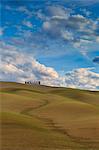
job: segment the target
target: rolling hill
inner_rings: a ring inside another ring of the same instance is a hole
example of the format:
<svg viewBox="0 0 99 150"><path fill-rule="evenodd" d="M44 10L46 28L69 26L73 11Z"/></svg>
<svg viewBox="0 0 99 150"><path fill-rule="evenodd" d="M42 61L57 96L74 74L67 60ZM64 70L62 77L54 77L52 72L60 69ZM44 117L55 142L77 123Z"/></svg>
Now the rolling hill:
<svg viewBox="0 0 99 150"><path fill-rule="evenodd" d="M28 85L16 83L6 82L0 82L0 102L1 106L0 113L0 124L1 134L0 138L1 144L1 150L58 150L99 150L99 92L87 91L75 89L49 87L40 85Z"/></svg>

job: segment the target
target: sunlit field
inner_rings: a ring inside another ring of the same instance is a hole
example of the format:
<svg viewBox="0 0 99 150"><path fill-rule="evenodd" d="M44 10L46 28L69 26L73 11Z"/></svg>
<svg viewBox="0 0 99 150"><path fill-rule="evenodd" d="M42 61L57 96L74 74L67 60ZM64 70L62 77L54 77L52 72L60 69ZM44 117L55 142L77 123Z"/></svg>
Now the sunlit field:
<svg viewBox="0 0 99 150"><path fill-rule="evenodd" d="M1 85L0 89L1 93L0 101L1 107L0 111L1 133L0 139L1 143L1 150L99 150L99 92L84 91L80 90L63 88L55 88L44 86L34 85L27 85L15 83L0 82L0 86Z"/></svg>

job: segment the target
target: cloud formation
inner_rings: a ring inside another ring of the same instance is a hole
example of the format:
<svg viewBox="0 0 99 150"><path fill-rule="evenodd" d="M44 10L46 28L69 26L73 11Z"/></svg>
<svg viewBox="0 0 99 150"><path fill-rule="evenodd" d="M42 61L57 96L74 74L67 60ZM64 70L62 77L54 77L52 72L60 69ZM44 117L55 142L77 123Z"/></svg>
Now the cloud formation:
<svg viewBox="0 0 99 150"><path fill-rule="evenodd" d="M42 84L54 86L63 86L77 88L87 89L91 89L95 90L99 88L99 74L86 67L91 66L96 66L95 71L99 70L98 69L98 65L96 65L92 62L99 63L99 57L92 58L98 54L99 40L99 28L98 9L96 3L99 2L98 0L78 0L75 4L75 0L67 0L65 1L46 2L40 3L33 2L30 3L26 2L12 3L8 3L4 2L2 6L3 21L2 26L0 30L0 37L3 37L3 41L6 41L0 43L1 49L1 61L0 65L1 69L0 78L1 80L14 81L22 82L30 80L41 80ZM60 75L62 70L66 71L66 75ZM47 66L53 65L59 72L59 73L52 67ZM40 63L38 60L41 60L44 64ZM77 68L78 65L78 69L72 70L72 69L76 67ZM68 69L73 71L68 72ZM93 6L87 6L91 4ZM93 10L95 6L96 10ZM37 60L35 58L35 57L39 59ZM86 68L81 68L83 66ZM91 58L87 57L90 56Z"/></svg>
<svg viewBox="0 0 99 150"><path fill-rule="evenodd" d="M11 14L12 18L16 16L20 16L16 19L18 20L17 22L13 22L14 19L10 20L6 17L5 18L5 24L8 24L4 33L5 35L7 31L8 33L10 28L14 28L12 31L14 35L12 35L14 40L17 36L17 44L23 46L27 47L27 48L37 52L41 52L41 48L45 54L51 54L55 55L57 50L59 54L59 50L55 47L57 47L61 44L62 49L60 53L64 54L64 53L68 51L68 46L72 47L71 48L70 52L72 49L76 50L82 54L84 54L90 51L90 49L94 51L94 49L97 49L96 46L98 47L99 41L99 21L98 16L96 17L94 13L94 11L86 7L80 7L76 10L77 6L82 6L78 4L84 4L86 5L90 3L92 4L95 3L95 4L99 1L95 1L89 0L87 2L84 0L78 0L76 3L75 0L66 0L66 2L58 2L56 1L52 3L52 2L46 3L48 2L44 2L44 6L41 4L37 4L34 2L28 5L27 4L21 5L16 5L14 8L13 5L5 5L5 10L6 14ZM52 43L49 41L53 41L54 48L51 50L52 49L49 43ZM8 37L8 41L10 39L11 35ZM74 8L74 5L71 4L76 4ZM35 45L35 50L33 49L34 47ZM91 47L93 44L93 48ZM9 36L9 32L8 35L6 36ZM30 5L33 4L35 5Z"/></svg>
<svg viewBox="0 0 99 150"><path fill-rule="evenodd" d="M69 9L67 9L63 7L57 6L58 7L50 6L46 9L48 9L45 19L45 21L43 23L43 29L46 34L52 38L57 39L61 39L72 44L75 47L81 47L82 45L86 45L85 46L93 42L98 42L99 36L98 30L99 28L99 20L93 20L82 15L78 14L73 14L73 11Z"/></svg>
<svg viewBox="0 0 99 150"><path fill-rule="evenodd" d="M22 82L30 80L42 80L42 84L44 79L44 81L56 79L58 78L58 74L54 69L50 67L46 67L45 65L41 64L33 58L30 56L26 54L22 54L16 47L8 44L6 44L3 42L1 42L1 52L2 56L1 57L1 61L2 61L0 66L1 70L1 80L12 80Z"/></svg>
<svg viewBox="0 0 99 150"><path fill-rule="evenodd" d="M24 53L24 54L21 53L19 49L18 49L14 46L7 44L6 44L3 42L1 42L0 45L1 45L1 49L0 49L2 56L1 55L0 74L0 80L9 81L25 82L26 81L40 80L41 82L41 84L53 86L61 86L75 88L88 89L93 90L97 90L99 87L99 74L92 71L92 68L82 68L76 69L72 71L68 72L63 76L60 76L52 67L48 67L43 64L42 64L36 60L32 57Z"/></svg>
<svg viewBox="0 0 99 150"><path fill-rule="evenodd" d="M80 69L76 69L70 72L66 73L65 78L64 76L63 82L65 86L74 88L87 89L94 90L98 89L99 91L99 74L92 71L93 68L78 68Z"/></svg>
<svg viewBox="0 0 99 150"><path fill-rule="evenodd" d="M29 21L25 21L24 19L23 24L24 25L28 27L28 28L32 28L33 26L31 22Z"/></svg>

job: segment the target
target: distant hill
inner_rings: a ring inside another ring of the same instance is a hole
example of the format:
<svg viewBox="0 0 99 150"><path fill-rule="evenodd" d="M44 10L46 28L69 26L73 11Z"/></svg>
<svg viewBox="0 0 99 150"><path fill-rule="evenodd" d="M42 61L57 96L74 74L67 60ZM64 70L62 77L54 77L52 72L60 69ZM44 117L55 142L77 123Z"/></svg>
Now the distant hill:
<svg viewBox="0 0 99 150"><path fill-rule="evenodd" d="M0 136L1 146L1 150L59 150L99 150L99 92L86 91L82 90L66 88L62 88L50 87L39 85L29 85L17 83L5 82L0 82L0 91L1 95L0 100L1 107L0 112L0 119L2 135Z"/></svg>

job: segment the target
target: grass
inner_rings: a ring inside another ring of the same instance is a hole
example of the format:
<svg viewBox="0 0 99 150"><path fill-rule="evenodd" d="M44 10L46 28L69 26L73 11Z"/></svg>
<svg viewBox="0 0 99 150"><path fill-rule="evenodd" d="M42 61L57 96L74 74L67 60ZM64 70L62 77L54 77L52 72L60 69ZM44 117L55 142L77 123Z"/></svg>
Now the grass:
<svg viewBox="0 0 99 150"><path fill-rule="evenodd" d="M2 150L60 150L99 150L99 92L94 92L75 89L62 88L58 88L43 86L36 86L27 85L16 83L4 82L0 82L0 94L1 92L0 101L1 107L0 111L1 137L0 135L1 147Z"/></svg>

